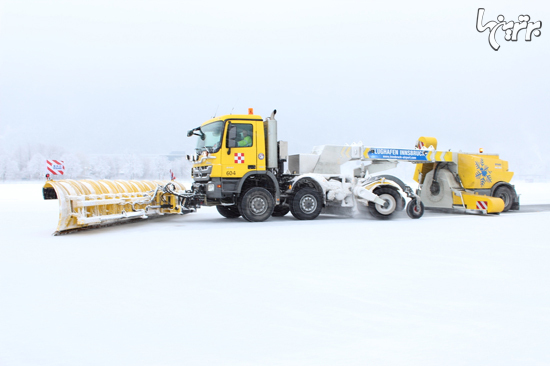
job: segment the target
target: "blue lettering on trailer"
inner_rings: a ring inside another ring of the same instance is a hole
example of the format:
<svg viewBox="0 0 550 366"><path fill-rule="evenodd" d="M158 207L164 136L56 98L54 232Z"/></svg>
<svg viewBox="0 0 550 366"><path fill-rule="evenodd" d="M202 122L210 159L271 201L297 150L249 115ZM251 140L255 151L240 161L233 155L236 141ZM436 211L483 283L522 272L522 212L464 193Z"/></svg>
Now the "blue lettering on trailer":
<svg viewBox="0 0 550 366"><path fill-rule="evenodd" d="M368 158L373 159L389 159L402 160L423 161L427 161L428 150L402 149L396 149L376 148L372 148L368 153Z"/></svg>

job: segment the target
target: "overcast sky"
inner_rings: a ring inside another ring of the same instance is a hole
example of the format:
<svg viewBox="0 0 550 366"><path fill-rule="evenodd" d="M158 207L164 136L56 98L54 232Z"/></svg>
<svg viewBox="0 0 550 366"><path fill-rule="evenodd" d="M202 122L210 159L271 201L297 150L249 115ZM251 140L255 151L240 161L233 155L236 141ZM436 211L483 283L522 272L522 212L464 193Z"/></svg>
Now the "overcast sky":
<svg viewBox="0 0 550 366"><path fill-rule="evenodd" d="M280 139L287 139L292 153L309 152L314 145L360 142L377 147L412 147L419 136L437 136L440 149L497 152L517 166L547 161L546 150L550 140L550 76L550 6L547 1L395 1L389 2L359 1L119 1L10 1L0 0L0 143L5 150L23 143L51 143L75 152L98 153L134 152L157 153L188 149L195 143L185 137L185 131L216 115L246 113L248 106L264 117L277 108ZM486 7L484 22L497 19L499 13L514 21L521 14L529 14L532 21L543 21L541 35L526 43L523 30L517 42L505 42L502 29L496 35L501 47L495 52L488 43L488 31L480 33L475 29L477 8Z"/></svg>

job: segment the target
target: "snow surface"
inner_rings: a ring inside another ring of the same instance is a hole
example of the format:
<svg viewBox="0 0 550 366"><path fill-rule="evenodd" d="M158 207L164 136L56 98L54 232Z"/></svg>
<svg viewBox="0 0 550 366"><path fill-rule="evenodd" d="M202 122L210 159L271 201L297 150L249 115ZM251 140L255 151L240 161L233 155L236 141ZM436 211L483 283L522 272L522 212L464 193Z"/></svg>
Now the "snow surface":
<svg viewBox="0 0 550 366"><path fill-rule="evenodd" d="M550 245L547 232L550 212L524 212L487 216L429 213L417 221L403 216L387 221L356 217L348 219L324 215L313 221L297 221L290 215L260 223L223 219L213 208L203 208L196 214L170 217L56 237L51 236L57 225L57 201L42 201L40 184L0 184L0 365L479 365L550 365ZM517 184L523 203L550 203L549 184Z"/></svg>

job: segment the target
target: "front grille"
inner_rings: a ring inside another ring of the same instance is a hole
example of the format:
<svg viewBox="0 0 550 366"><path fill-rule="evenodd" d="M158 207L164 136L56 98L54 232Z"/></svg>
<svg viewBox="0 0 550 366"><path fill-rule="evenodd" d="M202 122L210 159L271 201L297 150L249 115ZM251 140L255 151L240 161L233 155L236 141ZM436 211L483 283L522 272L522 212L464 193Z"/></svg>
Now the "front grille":
<svg viewBox="0 0 550 366"><path fill-rule="evenodd" d="M209 166L201 166L193 168L193 176L194 180L199 181L206 181L210 179L210 175L212 170L212 166L211 165Z"/></svg>

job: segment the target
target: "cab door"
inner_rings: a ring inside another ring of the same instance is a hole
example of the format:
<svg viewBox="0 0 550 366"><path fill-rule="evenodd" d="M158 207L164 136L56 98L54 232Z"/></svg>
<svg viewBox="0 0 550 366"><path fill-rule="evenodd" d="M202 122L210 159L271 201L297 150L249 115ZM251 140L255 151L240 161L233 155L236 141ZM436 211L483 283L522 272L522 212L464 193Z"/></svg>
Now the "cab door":
<svg viewBox="0 0 550 366"><path fill-rule="evenodd" d="M228 178L240 178L250 171L257 171L257 145L256 132L253 124L244 122L235 122L231 121L227 129L225 148L222 154L222 176Z"/></svg>

